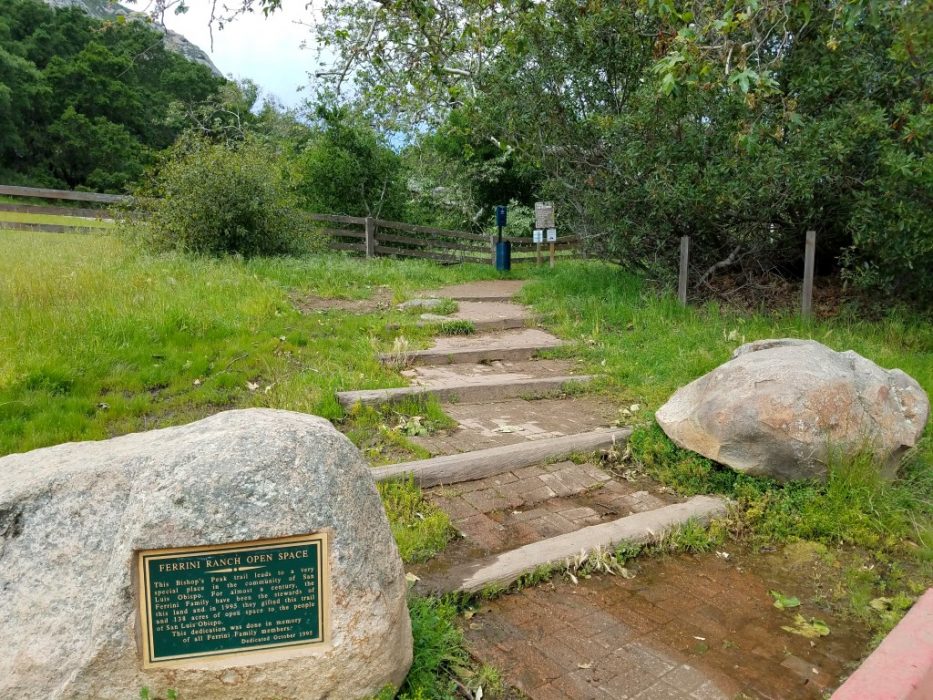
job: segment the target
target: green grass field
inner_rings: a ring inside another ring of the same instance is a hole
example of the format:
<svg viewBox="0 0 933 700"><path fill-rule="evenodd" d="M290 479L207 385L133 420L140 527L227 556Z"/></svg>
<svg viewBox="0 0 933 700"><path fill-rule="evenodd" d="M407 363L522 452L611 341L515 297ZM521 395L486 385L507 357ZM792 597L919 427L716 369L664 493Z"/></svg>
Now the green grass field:
<svg viewBox="0 0 933 700"><path fill-rule="evenodd" d="M338 312L301 314L292 301L310 295L332 298L367 298L382 284L399 300L419 288L495 275L487 266L444 268L421 262L380 259L369 264L336 255L300 259L218 260L171 255L150 256L123 245L117 238L0 231L0 455L73 440L97 439L137 430L181 423L230 407L269 406L310 412L334 419L343 415L333 393L339 390L403 385L400 375L378 363L375 351L390 349L395 338L402 333L414 344L425 341L427 331L415 327L416 316L396 312L360 315ZM402 330L386 329L390 317Z"/></svg>
<svg viewBox="0 0 933 700"><path fill-rule="evenodd" d="M69 216L25 213L0 211L0 226L5 222L61 225L84 228L95 228L108 229L114 227L114 222L110 221L85 217L73 217Z"/></svg>
<svg viewBox="0 0 933 700"><path fill-rule="evenodd" d="M0 231L0 455L69 441L93 439L186 422L232 407L265 406L310 412L336 421L373 462L394 461L420 455L407 438L413 429L444 426L445 417L435 403L345 415L333 395L340 390L404 385L402 377L376 360L376 352L389 350L400 335L415 348L428 342L430 330L416 327L417 315L398 312L299 311L302 300L386 298L399 302L421 289L498 276L489 265L439 266L429 262L349 258L338 254L246 260L146 254L116 237ZM840 600L879 634L893 625L919 591L933 582L933 441L928 434L894 484L881 483L865 461L835 465L830 483L781 485L740 476L674 447L653 423L652 413L677 388L727 360L735 347L750 340L788 336L813 338L838 350L853 349L885 367L900 367L933 393L933 327L928 321L898 314L874 323L844 313L832 320L804 322L792 314L740 314L711 304L686 309L632 275L598 262L562 262L555 269L524 267L512 275L532 278L522 295L558 335L575 342L561 353L582 357L590 370L604 376L594 389L618 405L639 404L629 462L682 493L727 493L738 505L730 519L707 534L691 534L690 549L716 546L726 538L753 545L809 540L829 547L839 566ZM450 535L448 518L425 502L415 486L402 483L380 489L405 560L422 560L444 546ZM414 600L425 681L409 682L410 697L444 697L451 668L461 663L450 605ZM880 595L895 602L882 614L870 606Z"/></svg>

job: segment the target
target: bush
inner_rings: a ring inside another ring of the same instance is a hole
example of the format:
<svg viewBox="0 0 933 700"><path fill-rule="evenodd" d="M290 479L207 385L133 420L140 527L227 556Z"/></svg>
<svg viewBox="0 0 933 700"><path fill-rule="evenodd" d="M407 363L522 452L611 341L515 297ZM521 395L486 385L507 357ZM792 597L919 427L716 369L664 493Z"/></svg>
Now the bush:
<svg viewBox="0 0 933 700"><path fill-rule="evenodd" d="M382 137L359 117L345 110L329 110L322 107L317 112L318 122L315 133L291 164L291 176L303 207L316 213L379 217L389 219L401 218L407 194L401 174L401 160Z"/></svg>
<svg viewBox="0 0 933 700"><path fill-rule="evenodd" d="M276 153L268 147L250 140L239 143L211 144L199 139L184 139L173 149L137 197L138 208L145 215L141 226L145 241L152 247L177 249L214 255L236 253L246 256L301 252L311 247L310 229L288 190Z"/></svg>

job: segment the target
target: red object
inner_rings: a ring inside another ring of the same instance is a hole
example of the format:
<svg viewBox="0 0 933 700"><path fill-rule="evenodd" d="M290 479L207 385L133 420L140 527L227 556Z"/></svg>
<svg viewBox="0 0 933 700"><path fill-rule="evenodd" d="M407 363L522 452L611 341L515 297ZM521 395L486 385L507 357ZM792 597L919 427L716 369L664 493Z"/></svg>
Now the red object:
<svg viewBox="0 0 933 700"><path fill-rule="evenodd" d="M832 696L832 700L933 700L933 587L918 600L907 614L875 650Z"/></svg>

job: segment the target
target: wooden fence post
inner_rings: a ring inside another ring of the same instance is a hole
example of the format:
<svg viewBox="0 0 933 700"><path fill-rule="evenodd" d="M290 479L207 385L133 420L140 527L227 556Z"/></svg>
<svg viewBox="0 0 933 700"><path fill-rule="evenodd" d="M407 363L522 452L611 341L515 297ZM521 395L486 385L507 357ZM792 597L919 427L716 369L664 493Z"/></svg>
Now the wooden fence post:
<svg viewBox="0 0 933 700"><path fill-rule="evenodd" d="M495 234L490 236L491 259L491 263L494 267L496 264L496 238Z"/></svg>
<svg viewBox="0 0 933 700"><path fill-rule="evenodd" d="M374 217L366 217L365 222L365 238L366 258L376 257L376 225Z"/></svg>
<svg viewBox="0 0 933 700"><path fill-rule="evenodd" d="M804 318L809 318L812 314L812 299L814 274L815 252L816 233L813 229L806 232L803 287L802 288L801 313Z"/></svg>
<svg viewBox="0 0 933 700"><path fill-rule="evenodd" d="M687 299L688 264L689 254L689 236L682 236L680 242L680 261L678 287L678 299L682 305L687 305Z"/></svg>

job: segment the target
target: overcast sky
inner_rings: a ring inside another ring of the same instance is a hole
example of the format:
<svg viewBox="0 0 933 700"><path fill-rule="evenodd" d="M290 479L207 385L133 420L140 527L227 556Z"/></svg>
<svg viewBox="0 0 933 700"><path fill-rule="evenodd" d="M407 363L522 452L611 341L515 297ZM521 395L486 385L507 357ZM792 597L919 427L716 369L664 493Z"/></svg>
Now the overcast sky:
<svg viewBox="0 0 933 700"><path fill-rule="evenodd" d="M304 2L284 0L283 9L266 18L259 12L242 16L220 31L215 28L212 51L208 27L209 3L204 0L191 0L189 11L183 15L166 14L165 25L181 34L204 50L223 74L234 79L250 78L262 88L265 95L275 95L285 106L294 107L303 102L304 94L297 89L308 82L307 74L316 66L316 51L312 48L299 48L304 40L311 44L312 34L308 27L295 24L295 20L309 20L312 12L304 8Z"/></svg>

